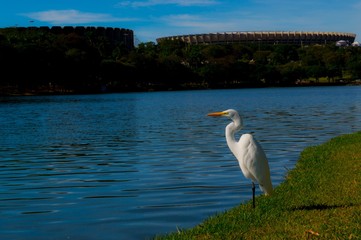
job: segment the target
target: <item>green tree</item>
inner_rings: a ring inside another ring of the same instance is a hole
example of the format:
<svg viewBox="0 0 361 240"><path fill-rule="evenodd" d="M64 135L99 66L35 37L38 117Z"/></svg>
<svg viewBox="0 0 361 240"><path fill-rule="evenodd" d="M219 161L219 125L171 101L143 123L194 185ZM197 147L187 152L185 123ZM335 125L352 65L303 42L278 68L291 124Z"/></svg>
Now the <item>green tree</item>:
<svg viewBox="0 0 361 240"><path fill-rule="evenodd" d="M303 79L306 75L305 70L301 63L299 62L290 62L283 65L279 66L279 70L282 77L281 81L280 83L284 85L291 85L295 84L297 80Z"/></svg>

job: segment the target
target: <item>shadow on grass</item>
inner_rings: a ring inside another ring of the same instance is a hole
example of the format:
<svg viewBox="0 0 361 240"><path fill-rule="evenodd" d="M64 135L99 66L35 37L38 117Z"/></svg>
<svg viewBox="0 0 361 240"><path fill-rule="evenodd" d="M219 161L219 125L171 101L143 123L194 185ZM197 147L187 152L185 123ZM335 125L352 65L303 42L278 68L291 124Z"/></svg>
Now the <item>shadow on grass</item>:
<svg viewBox="0 0 361 240"><path fill-rule="evenodd" d="M291 211L304 210L325 210L341 208L350 207L354 205L355 204L341 205L332 205L318 204L314 204L316 205L302 206L291 208Z"/></svg>

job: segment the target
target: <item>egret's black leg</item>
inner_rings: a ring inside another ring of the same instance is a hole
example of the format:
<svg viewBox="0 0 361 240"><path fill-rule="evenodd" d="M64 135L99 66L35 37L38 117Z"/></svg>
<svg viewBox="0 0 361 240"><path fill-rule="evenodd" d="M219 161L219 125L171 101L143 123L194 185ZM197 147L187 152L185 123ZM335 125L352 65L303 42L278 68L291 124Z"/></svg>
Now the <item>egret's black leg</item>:
<svg viewBox="0 0 361 240"><path fill-rule="evenodd" d="M253 208L255 208L255 185L253 181L252 182L252 188L253 196L252 194L253 198Z"/></svg>

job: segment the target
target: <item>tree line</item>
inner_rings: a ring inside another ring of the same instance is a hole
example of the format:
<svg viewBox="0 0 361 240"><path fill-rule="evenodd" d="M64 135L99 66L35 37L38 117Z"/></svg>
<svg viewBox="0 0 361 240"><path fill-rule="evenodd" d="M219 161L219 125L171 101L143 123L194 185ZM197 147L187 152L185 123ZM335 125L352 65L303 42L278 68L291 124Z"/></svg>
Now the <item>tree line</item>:
<svg viewBox="0 0 361 240"><path fill-rule="evenodd" d="M189 45L180 41L163 41L157 44L153 42L141 43L130 50L122 43L115 44L105 37L94 37L75 33L65 34L55 34L36 30L20 32L15 28L0 32L0 94L16 94L33 93L37 94L68 93L126 92L135 91L171 90L280 86L291 86L303 84L320 84L320 78L330 84L349 81L361 78L361 47L338 47L334 44L324 45L309 45L304 46L279 44L275 45L255 43L245 44L238 43L218 45Z"/></svg>

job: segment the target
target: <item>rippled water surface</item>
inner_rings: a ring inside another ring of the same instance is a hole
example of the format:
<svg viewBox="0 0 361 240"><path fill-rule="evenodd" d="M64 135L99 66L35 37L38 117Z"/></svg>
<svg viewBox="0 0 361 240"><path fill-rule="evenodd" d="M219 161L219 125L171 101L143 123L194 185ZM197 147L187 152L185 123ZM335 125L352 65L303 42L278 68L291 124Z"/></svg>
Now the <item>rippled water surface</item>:
<svg viewBox="0 0 361 240"><path fill-rule="evenodd" d="M319 144L338 135L361 130L361 87L310 87L306 88L278 88L119 94L97 95L16 97L0 98L0 183L0 212L1 216L0 239L149 239L156 235L174 231L178 228L192 227L211 215L228 209L252 198L250 181L244 178L235 159L231 154L224 139L224 129L229 120L222 118L211 118L206 116L207 112L236 108L244 116L245 132L253 132L262 145L269 159L273 184L277 186L282 182L288 169L292 169L302 150L307 146Z"/></svg>

